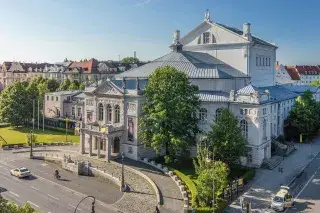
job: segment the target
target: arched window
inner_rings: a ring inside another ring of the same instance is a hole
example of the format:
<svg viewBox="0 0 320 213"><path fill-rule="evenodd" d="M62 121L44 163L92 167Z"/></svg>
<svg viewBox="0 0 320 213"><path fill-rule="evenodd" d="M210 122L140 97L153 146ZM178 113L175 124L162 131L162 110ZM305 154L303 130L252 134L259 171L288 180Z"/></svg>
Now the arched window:
<svg viewBox="0 0 320 213"><path fill-rule="evenodd" d="M107 106L107 113L106 111L107 115L106 113L107 117L107 122L110 123L112 122L112 107L109 103Z"/></svg>
<svg viewBox="0 0 320 213"><path fill-rule="evenodd" d="M199 112L199 117L201 122L206 123L207 121L207 110L205 108L201 108Z"/></svg>
<svg viewBox="0 0 320 213"><path fill-rule="evenodd" d="M103 105L101 102L98 107L99 112L98 116L98 120L101 121L103 121L104 116L104 112Z"/></svg>
<svg viewBox="0 0 320 213"><path fill-rule="evenodd" d="M201 44L201 36L199 36L197 42L199 44Z"/></svg>
<svg viewBox="0 0 320 213"><path fill-rule="evenodd" d="M246 120L241 120L240 122L240 126L242 134L247 140L248 137L248 125Z"/></svg>
<svg viewBox="0 0 320 213"><path fill-rule="evenodd" d="M121 106L117 105L115 107L115 123L119 123L120 121L120 107Z"/></svg>
<svg viewBox="0 0 320 213"><path fill-rule="evenodd" d="M223 109L219 108L216 110L216 121L217 121L222 112L222 110Z"/></svg>
<svg viewBox="0 0 320 213"><path fill-rule="evenodd" d="M267 126L267 123L265 118L263 121L263 139L266 139L267 135L267 128L266 130Z"/></svg>
<svg viewBox="0 0 320 213"><path fill-rule="evenodd" d="M212 33L212 43L216 43L216 39L214 35Z"/></svg>

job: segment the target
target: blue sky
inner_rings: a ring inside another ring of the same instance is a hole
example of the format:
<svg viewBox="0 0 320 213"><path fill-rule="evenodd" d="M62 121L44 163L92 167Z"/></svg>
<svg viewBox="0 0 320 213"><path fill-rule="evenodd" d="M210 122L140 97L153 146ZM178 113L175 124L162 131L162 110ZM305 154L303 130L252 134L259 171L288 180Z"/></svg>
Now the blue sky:
<svg viewBox="0 0 320 213"><path fill-rule="evenodd" d="M319 14L320 2L313 0L306 1L272 0L265 1L259 0L134 0L94 0L90 1L80 0L0 0L0 61L8 60L42 62L56 62L61 61L66 57L73 60L77 60L94 57L100 60L117 60L119 53L121 58L127 56L132 56L135 49L137 53L137 57L143 60L152 60L168 52L174 30L179 29L183 35L194 28L203 21L204 13L206 9L210 10L213 21L240 28L244 22L252 22L252 33L264 39L275 42L278 47L277 58L282 64L320 64L320 41Z"/></svg>

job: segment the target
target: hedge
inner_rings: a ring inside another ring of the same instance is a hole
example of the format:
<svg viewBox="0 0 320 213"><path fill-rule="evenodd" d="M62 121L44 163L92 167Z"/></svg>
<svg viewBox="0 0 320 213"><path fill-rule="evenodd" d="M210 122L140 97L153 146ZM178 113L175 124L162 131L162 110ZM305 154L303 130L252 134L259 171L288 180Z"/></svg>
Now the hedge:
<svg viewBox="0 0 320 213"><path fill-rule="evenodd" d="M173 171L186 185L188 189L188 190L191 194L191 204L192 206L196 206L197 205L196 201L197 195L197 189L195 183L187 176L181 172L177 170L173 170Z"/></svg>
<svg viewBox="0 0 320 213"><path fill-rule="evenodd" d="M217 199L218 205L217 203L217 207L216 207L214 212L218 213L223 212L223 211L227 206L227 201L222 199ZM211 207L197 207L196 209L196 213L211 213L213 212L213 208Z"/></svg>

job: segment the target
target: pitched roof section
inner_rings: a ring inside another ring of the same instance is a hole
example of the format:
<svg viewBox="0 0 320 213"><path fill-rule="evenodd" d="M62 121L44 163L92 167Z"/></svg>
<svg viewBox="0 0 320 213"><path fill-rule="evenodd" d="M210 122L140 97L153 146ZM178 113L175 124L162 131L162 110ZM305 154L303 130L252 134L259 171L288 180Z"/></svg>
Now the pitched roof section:
<svg viewBox="0 0 320 213"><path fill-rule="evenodd" d="M264 90L269 90L270 94L274 101L281 101L289 99L291 99L295 98L299 96L300 95L290 90L283 87L281 86L283 85L275 85L277 86L262 87L259 89L266 91Z"/></svg>
<svg viewBox="0 0 320 213"><path fill-rule="evenodd" d="M229 94L221 91L200 91L199 96L200 100L204 102L228 102L229 100Z"/></svg>
<svg viewBox="0 0 320 213"><path fill-rule="evenodd" d="M129 78L137 78L135 77L144 78L148 78L157 68L161 67L170 66L175 68L187 74L189 78L236 78L249 77L237 69L236 69L228 65L221 61L206 53L195 52L185 51L179 52L172 52L164 56L142 66L120 74L116 75L116 78L120 78L124 77Z"/></svg>
<svg viewBox="0 0 320 213"><path fill-rule="evenodd" d="M98 63L98 61L97 60L92 58L93 59L91 59L87 61L77 62L73 62L69 65L67 69L68 71L72 71L75 68L79 69L86 73L92 73L97 71L97 68L96 70Z"/></svg>
<svg viewBox="0 0 320 213"><path fill-rule="evenodd" d="M212 23L218 25L219 25L219 26L231 31L241 36L243 35L243 31L237 28L228 26L223 24L217 23ZM257 37L252 35L252 39L255 43L268 46L275 47L277 48L277 46L271 43Z"/></svg>
<svg viewBox="0 0 320 213"><path fill-rule="evenodd" d="M247 87L241 88L241 89L237 91L237 94L249 95L254 93L257 92L266 92L258 87L254 86L250 84L251 85L245 86Z"/></svg>
<svg viewBox="0 0 320 213"><path fill-rule="evenodd" d="M290 76L292 80L300 80L300 76L295 67L289 66L284 66L284 67Z"/></svg>
<svg viewBox="0 0 320 213"><path fill-rule="evenodd" d="M301 85L296 85L286 84L282 84L284 85L280 85L280 86L289 90L296 93L302 93L308 90L309 90L314 93L318 91L319 91L319 87L315 86Z"/></svg>

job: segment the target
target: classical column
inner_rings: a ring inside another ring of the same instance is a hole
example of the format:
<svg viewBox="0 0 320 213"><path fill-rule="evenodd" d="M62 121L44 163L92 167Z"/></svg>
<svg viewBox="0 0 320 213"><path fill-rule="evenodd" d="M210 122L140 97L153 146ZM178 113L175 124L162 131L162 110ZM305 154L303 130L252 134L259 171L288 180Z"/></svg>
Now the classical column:
<svg viewBox="0 0 320 213"><path fill-rule="evenodd" d="M92 156L92 135L89 135L88 141L89 143L89 156Z"/></svg>
<svg viewBox="0 0 320 213"><path fill-rule="evenodd" d="M111 145L110 147L112 139L113 138L108 137L106 140L106 146L105 161L108 162L109 162L111 157Z"/></svg>
<svg viewBox="0 0 320 213"><path fill-rule="evenodd" d="M96 136L97 149L98 149L97 153L97 157L100 158L100 141L101 139L97 137Z"/></svg>
<svg viewBox="0 0 320 213"><path fill-rule="evenodd" d="M96 136L92 136L93 138L92 142L93 140L93 147L95 151L97 148L97 137Z"/></svg>
<svg viewBox="0 0 320 213"><path fill-rule="evenodd" d="M85 134L81 132L80 137L80 154L84 154L85 152Z"/></svg>

